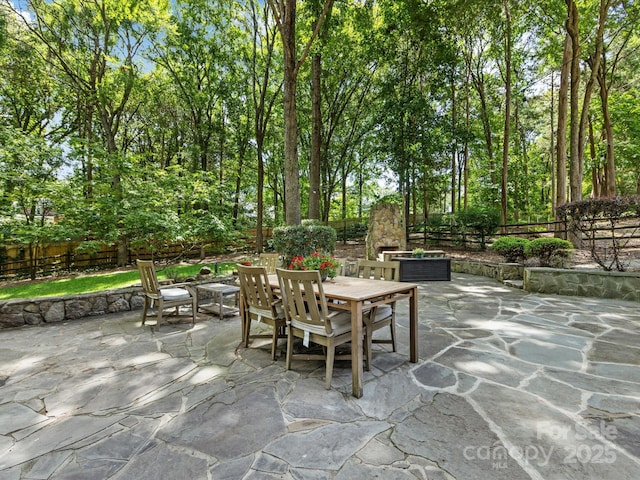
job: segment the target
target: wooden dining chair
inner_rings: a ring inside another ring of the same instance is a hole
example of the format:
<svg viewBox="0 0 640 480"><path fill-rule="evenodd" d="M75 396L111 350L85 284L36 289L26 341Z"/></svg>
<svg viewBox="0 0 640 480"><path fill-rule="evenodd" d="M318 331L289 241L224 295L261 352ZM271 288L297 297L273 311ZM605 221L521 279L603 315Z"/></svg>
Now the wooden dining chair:
<svg viewBox="0 0 640 480"><path fill-rule="evenodd" d="M287 320L287 342L286 369L290 369L292 359L325 360L325 388L330 389L335 359L351 359L351 354L336 356L336 347L351 341L351 314L344 311L329 311L322 285L320 272L316 270L300 271L277 269L277 273ZM293 354L293 344L294 338L302 338L304 347L309 347L310 343L322 345L326 350L326 355L314 354Z"/></svg>
<svg viewBox="0 0 640 480"><path fill-rule="evenodd" d="M164 317L164 310L167 308L175 307L175 315L179 316L179 306L190 305L192 309L192 324L195 324L195 319L197 311L197 297L195 291L189 284L183 283L172 283L165 285L161 285L158 279L153 261L147 260L137 260L137 266L140 274L143 291L144 301L145 299L142 320L142 326L146 321L148 312L154 305L157 301L157 321L156 326L159 326Z"/></svg>
<svg viewBox="0 0 640 480"><path fill-rule="evenodd" d="M249 348L249 338L272 338L271 354L272 359L276 360L278 338L284 338L286 321L281 299L275 296L268 280L268 269L263 266L246 266L238 264L237 268L240 285L240 290L244 311L242 317L242 334L245 347ZM271 335L250 333L252 321L269 325L272 329Z"/></svg>
<svg viewBox="0 0 640 480"><path fill-rule="evenodd" d="M366 338L367 350L371 356L373 343L392 344L392 352L396 352L395 310L396 308L396 302L391 303L372 308L363 316ZM398 281L400 265L399 261L389 261L359 260L356 267L356 277L387 281ZM385 327L389 327L390 331L390 338L377 339L373 340L373 332Z"/></svg>
<svg viewBox="0 0 640 480"><path fill-rule="evenodd" d="M267 269L267 274L272 274L276 273L276 268L280 267L280 255L277 253L260 253L258 261L258 266L263 266Z"/></svg>
<svg viewBox="0 0 640 480"><path fill-rule="evenodd" d="M351 262L349 262L347 258L335 258L335 259L339 264L336 274L339 276L347 276L350 274L351 266Z"/></svg>

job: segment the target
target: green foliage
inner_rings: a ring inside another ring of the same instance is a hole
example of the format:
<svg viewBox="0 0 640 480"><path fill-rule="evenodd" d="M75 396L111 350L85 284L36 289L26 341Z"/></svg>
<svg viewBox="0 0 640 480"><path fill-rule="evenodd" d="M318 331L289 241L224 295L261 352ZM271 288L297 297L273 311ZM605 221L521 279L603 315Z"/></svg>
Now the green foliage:
<svg viewBox="0 0 640 480"><path fill-rule="evenodd" d="M424 225L429 231L434 232L439 232L444 230L448 230L449 224L446 220L448 216L441 214L431 214Z"/></svg>
<svg viewBox="0 0 640 480"><path fill-rule="evenodd" d="M403 204L403 199L402 195L396 193L394 194L390 194L383 196L385 197L380 198L375 201L375 205L382 204L389 204L393 205L402 206Z"/></svg>
<svg viewBox="0 0 640 480"><path fill-rule="evenodd" d="M525 246L525 254L527 258L537 257L543 266L563 267L565 259L569 258L573 249L571 242L557 238L550 238L545 237L532 240Z"/></svg>
<svg viewBox="0 0 640 480"><path fill-rule="evenodd" d="M466 210L460 211L453 214L435 215L431 215L426 224L426 229L429 234L437 236L442 235L450 235L454 242L460 244L465 244L469 235L478 238L482 249L486 248L486 243L489 237L496 231L500 224L500 213L497 209L482 207L470 207Z"/></svg>
<svg viewBox="0 0 640 480"><path fill-rule="evenodd" d="M335 250L336 240L337 235L335 229L329 226L312 224L308 225L301 225L278 227L273 230L273 247L275 251L283 255L285 264L290 263L291 259L298 256L305 257L318 250L331 253Z"/></svg>
<svg viewBox="0 0 640 480"><path fill-rule="evenodd" d="M625 224L631 226L633 234L637 229L637 218L640 213L640 197L636 195L601 198L591 198L580 201L568 203L558 207L558 211L561 216L565 216L571 218L571 227L581 233L587 242L592 259L606 271L611 271L614 267L619 271L626 270L626 265L622 260L620 255L622 248L628 244L630 238L624 238L624 230L619 227ZM608 240L601 239L598 233L604 226L609 230Z"/></svg>
<svg viewBox="0 0 640 480"><path fill-rule="evenodd" d="M192 249L205 239L234 242L232 230L255 226L259 208L263 225L280 225L287 201L306 209L307 194L295 199L284 191L282 104L283 48L265 2L133 0L94 2L33 0L28 2L0 1L0 124L16 128L9 136L31 135L42 139L42 149L25 148L29 155L56 146L73 162L58 177L69 189L44 192L44 196L68 222L64 225L66 237L157 248L171 241ZM425 211L462 210L463 205L497 205L500 201L500 151L504 121L505 41L504 6L513 6L513 114L507 187L509 219L549 211L554 185L548 151L553 142L547 123L551 92L536 72L559 72L562 57L561 35L567 11L560 2L543 2L518 9L514 2L333 2L332 14L312 52L322 54L322 128L321 219L360 218L372 202L398 188L392 202ZM610 7L607 25L606 77L615 141L616 187L620 193L637 190L640 144L638 56L626 54L638 43L634 9ZM428 228L451 232L460 244L475 235L483 247L492 230L486 219L478 221L470 213L442 217ZM310 158L310 69L306 63L298 80L300 158ZM605 147L600 99L592 98L595 154L585 159L585 171L602 171ZM581 34L593 31L599 13L590 4L581 8ZM302 33L314 25L308 2L302 2L297 19ZM15 190L1 189L0 202L4 217L12 216ZM308 162L302 160L299 180L304 189L308 184ZM20 167L2 165L0 172L19 177ZM365 231L349 228L340 239L352 238ZM25 237L36 238L37 232L11 228ZM592 42L584 43L584 59L593 52ZM536 48L525 48L532 33ZM0 150L11 143L2 138ZM585 175L585 192L591 181Z"/></svg>
<svg viewBox="0 0 640 480"><path fill-rule="evenodd" d="M136 159L132 158L128 173L122 183L125 198L121 203L106 195L98 195L91 200L78 195L79 188L71 184L68 189L64 207L66 213L63 224L72 238L85 238L81 248L95 248L95 243L106 245L116 243L120 237L127 237L130 247L141 248L154 252L169 244L179 244L183 246L183 252L202 247L204 243L234 241L231 219L219 209L216 189L211 187L212 179L205 174L189 173L178 167L143 173L135 164Z"/></svg>
<svg viewBox="0 0 640 480"><path fill-rule="evenodd" d="M582 219L587 220L591 218L599 218L618 219L630 214L636 215L640 214L640 197L636 195L625 196L592 198L579 201L567 203L561 206L557 209L560 214L569 216L575 219Z"/></svg>
<svg viewBox="0 0 640 480"><path fill-rule="evenodd" d="M323 251L319 249L307 256L295 256L291 261L288 268L292 270L319 270L322 277L334 278L336 276L338 268L341 266L339 261L335 259L332 255L323 252Z"/></svg>
<svg viewBox="0 0 640 480"><path fill-rule="evenodd" d="M368 232L368 226L366 223L359 222L350 224L345 228L341 228L337 229L337 240L343 241L350 240L359 240L365 238Z"/></svg>
<svg viewBox="0 0 640 480"><path fill-rule="evenodd" d="M461 211L456 214L456 218L463 227L465 231L478 238L480 242L481 249L485 249L488 237L496 232L501 222L499 210L491 207L470 207L466 210Z"/></svg>
<svg viewBox="0 0 640 480"><path fill-rule="evenodd" d="M525 258L525 252L526 246L531 242L526 238L505 236L499 238L491 245L491 249L497 253L505 257L506 262L522 262Z"/></svg>
<svg viewBox="0 0 640 480"><path fill-rule="evenodd" d="M24 133L13 128L0 125L0 212L1 217L0 242L28 244L29 256L32 260L30 266L30 278L35 279L38 263L40 244L54 240L60 235L60 226L52 221L56 208L53 199L58 198L60 183L57 177L63 164L61 153L58 148L51 148L43 137Z"/></svg>

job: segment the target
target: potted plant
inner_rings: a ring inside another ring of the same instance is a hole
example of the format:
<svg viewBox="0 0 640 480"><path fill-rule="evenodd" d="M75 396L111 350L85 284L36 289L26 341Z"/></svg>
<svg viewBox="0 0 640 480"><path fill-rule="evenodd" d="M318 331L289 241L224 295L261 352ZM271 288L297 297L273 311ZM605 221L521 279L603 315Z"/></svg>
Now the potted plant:
<svg viewBox="0 0 640 480"><path fill-rule="evenodd" d="M424 256L425 250L421 248L415 248L414 250L413 248L412 254L414 258L423 258Z"/></svg>
<svg viewBox="0 0 640 480"><path fill-rule="evenodd" d="M336 276L338 267L340 266L340 262L337 260L330 254L318 250L305 257L303 256L295 256L288 267L289 270L319 270L323 282L328 278L333 278Z"/></svg>

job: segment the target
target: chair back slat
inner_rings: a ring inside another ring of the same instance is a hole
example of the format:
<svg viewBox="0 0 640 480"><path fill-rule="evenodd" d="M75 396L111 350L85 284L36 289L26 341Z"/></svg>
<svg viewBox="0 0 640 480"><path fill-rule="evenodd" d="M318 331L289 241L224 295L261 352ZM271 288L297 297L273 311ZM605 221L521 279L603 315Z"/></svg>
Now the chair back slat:
<svg viewBox="0 0 640 480"><path fill-rule="evenodd" d="M356 276L363 278L367 278L379 280L395 281L399 281L399 275L400 263L397 261L386 261L364 260L359 260L356 269Z"/></svg>
<svg viewBox="0 0 640 480"><path fill-rule="evenodd" d="M348 266L348 262L346 258L335 258L333 259L339 263L336 274L339 276L347 276L349 272Z"/></svg>
<svg viewBox="0 0 640 480"><path fill-rule="evenodd" d="M143 291L150 296L160 296L160 287L153 261L147 260L141 260L137 259L137 264L140 275Z"/></svg>
<svg viewBox="0 0 640 480"><path fill-rule="evenodd" d="M316 270L298 271L276 269L278 276L286 314L294 326L304 328L305 324L315 328L323 327L328 336L333 330L328 315L328 308L322 285L320 272Z"/></svg>
<svg viewBox="0 0 640 480"><path fill-rule="evenodd" d="M276 273L276 270L279 266L280 256L276 253L262 253L259 255L258 266L264 266L268 274L272 274Z"/></svg>

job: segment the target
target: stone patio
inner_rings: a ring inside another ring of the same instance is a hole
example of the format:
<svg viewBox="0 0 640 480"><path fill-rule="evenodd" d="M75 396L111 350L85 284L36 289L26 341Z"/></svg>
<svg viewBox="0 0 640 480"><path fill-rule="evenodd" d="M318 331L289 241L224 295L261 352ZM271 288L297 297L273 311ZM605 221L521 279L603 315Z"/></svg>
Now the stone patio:
<svg viewBox="0 0 640 480"><path fill-rule="evenodd" d="M245 349L240 344L239 317L220 319L200 313L195 328L189 323L166 325L154 330L140 325L140 312L114 314L58 324L0 330L0 479L372 479L640 479L640 313L635 302L533 294L507 287L489 278L453 273L451 282L420 283L420 363L408 363L407 301L398 305L399 352L394 354L376 346L371 372L365 372L364 397L352 398L349 362L337 363L331 391L323 388L324 366L317 362L294 362L292 371L285 371L283 357L272 363L267 346Z"/></svg>

